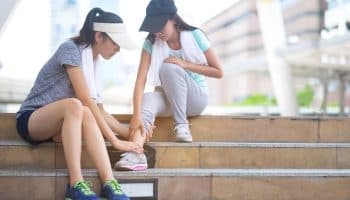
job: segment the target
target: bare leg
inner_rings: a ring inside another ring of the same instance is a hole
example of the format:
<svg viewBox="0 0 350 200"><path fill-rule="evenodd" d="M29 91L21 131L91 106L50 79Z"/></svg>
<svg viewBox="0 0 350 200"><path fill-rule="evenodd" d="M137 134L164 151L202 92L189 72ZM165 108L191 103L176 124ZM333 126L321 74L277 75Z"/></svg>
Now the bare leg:
<svg viewBox="0 0 350 200"><path fill-rule="evenodd" d="M146 142L146 137L145 137L142 135L140 130L137 130L136 133L134 133L132 138L130 138L130 141L132 141L136 143L137 144L142 147Z"/></svg>
<svg viewBox="0 0 350 200"><path fill-rule="evenodd" d="M117 121L119 124L118 128L116 132L118 133L118 136L120 136L125 139L128 140L129 138L129 131L128 127L124 126L124 125Z"/></svg>
<svg viewBox="0 0 350 200"><path fill-rule="evenodd" d="M111 167L110 159L109 159L104 139L102 134L92 113L88 107L84 106L83 109L83 120L82 124L83 130L83 137L87 150L93 161L96 167L102 182L105 183L109 180L113 180L114 179Z"/></svg>
<svg viewBox="0 0 350 200"><path fill-rule="evenodd" d="M44 140L53 137L53 136L61 134L66 163L68 168L70 179L70 184L74 186L74 183L83 179L81 171L81 132L82 134L81 127L83 115L83 107L81 103L78 99L73 98L69 98L52 103L45 106L39 109L32 114L29 120L28 127L30 135L33 140Z"/></svg>

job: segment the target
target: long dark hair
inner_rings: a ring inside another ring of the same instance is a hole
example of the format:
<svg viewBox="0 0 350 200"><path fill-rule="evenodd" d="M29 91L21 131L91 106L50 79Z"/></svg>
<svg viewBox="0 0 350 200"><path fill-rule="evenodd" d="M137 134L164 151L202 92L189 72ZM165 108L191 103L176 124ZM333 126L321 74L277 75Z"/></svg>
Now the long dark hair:
<svg viewBox="0 0 350 200"><path fill-rule="evenodd" d="M84 49L85 48L95 43L95 32L97 32L93 30L93 24L94 22L107 23L123 23L123 20L117 15L113 13L104 11L100 8L93 8L93 9L89 11L88 15L87 15L83 26L80 31L79 36L73 37L72 40L73 40L75 44L82 45ZM105 38L109 38L107 34L103 32L102 34Z"/></svg>
<svg viewBox="0 0 350 200"><path fill-rule="evenodd" d="M175 14L172 18L176 23L176 27L177 31L181 32L182 31L191 31L199 28L196 27L191 25L190 25L183 20L178 14ZM145 38L148 40L153 44L155 41L155 37L156 37L153 33L149 33L147 37Z"/></svg>

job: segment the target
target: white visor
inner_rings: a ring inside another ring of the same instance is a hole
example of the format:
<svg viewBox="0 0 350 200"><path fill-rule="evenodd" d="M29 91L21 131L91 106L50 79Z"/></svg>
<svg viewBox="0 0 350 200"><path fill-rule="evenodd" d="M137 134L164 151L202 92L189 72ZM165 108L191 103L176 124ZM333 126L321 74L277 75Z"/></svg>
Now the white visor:
<svg viewBox="0 0 350 200"><path fill-rule="evenodd" d="M96 31L104 32L116 43L122 48L128 49L129 50L133 50L137 49L137 45L136 44L127 33L125 25L122 23L100 23L94 22L93 25L93 30Z"/></svg>

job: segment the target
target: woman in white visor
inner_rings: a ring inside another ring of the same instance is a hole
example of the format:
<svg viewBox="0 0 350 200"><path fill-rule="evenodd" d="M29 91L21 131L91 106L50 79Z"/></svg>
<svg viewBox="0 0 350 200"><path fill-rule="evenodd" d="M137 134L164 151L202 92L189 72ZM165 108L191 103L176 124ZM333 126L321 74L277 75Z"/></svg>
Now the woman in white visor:
<svg viewBox="0 0 350 200"><path fill-rule="evenodd" d="M143 151L142 147L132 142L119 140L114 133L119 131L122 136L127 137L125 129L109 115L104 112L102 107L97 106L101 103L99 86L93 77L97 77L96 70L99 55L108 60L122 48L135 49L135 44L127 34L122 19L115 14L103 11L99 8L94 8L88 14L79 35L62 43L53 55L39 72L33 87L17 113L17 129L20 136L30 144L35 145L51 140L62 141L66 163L69 173L69 183L65 195L65 199L98 199L97 195L91 190L90 186L83 178L81 168L81 150L83 142L91 159L95 165L102 184L101 196L108 199L119 200L129 199L123 192L118 182L113 176L111 166L104 139L105 138L111 143L114 148L123 151L130 151L139 153Z"/></svg>

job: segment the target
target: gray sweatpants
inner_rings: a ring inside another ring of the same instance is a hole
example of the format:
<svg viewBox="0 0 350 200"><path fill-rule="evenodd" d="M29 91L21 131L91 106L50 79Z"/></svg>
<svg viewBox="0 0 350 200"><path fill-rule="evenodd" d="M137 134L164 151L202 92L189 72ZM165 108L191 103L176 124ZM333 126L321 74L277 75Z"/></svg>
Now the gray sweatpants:
<svg viewBox="0 0 350 200"><path fill-rule="evenodd" d="M208 95L205 89L201 88L190 76L184 69L174 64L165 63L161 66L159 74L162 87L157 87L154 92L145 93L143 97L142 108L142 119L146 130L148 130L154 123L156 116L173 116L176 125L181 124L188 124L187 116L195 116L200 114L208 104Z"/></svg>

